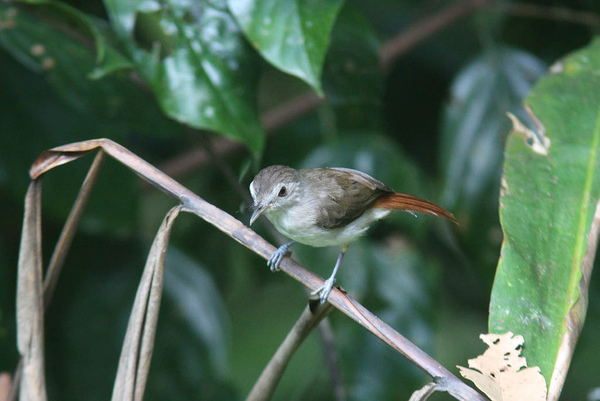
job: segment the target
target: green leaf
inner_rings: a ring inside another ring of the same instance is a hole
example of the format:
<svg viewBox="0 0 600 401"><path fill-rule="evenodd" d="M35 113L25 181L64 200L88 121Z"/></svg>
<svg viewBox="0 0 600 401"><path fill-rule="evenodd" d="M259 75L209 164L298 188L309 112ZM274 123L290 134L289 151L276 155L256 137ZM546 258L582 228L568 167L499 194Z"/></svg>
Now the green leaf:
<svg viewBox="0 0 600 401"><path fill-rule="evenodd" d="M123 143L133 130L170 138L181 133L182 127L166 117L144 91L125 77L115 74L99 80L90 79L89 74L97 64L95 50L73 39L68 32L57 27L73 18L48 6L36 6L23 9L0 3L0 20L6 25L0 31L0 109L10 111L0 114L0 125L4 131L0 138L0 164L8 184L7 189L17 200L22 198L27 182L27 172L31 163L42 151L55 146L88 138L105 136ZM139 179L119 165L108 162L104 167L84 217L83 228L95 230L131 230L135 224L139 190L135 184ZM90 160L60 169L45 178L44 195L44 212L63 221L66 217L89 165Z"/></svg>
<svg viewBox="0 0 600 401"><path fill-rule="evenodd" d="M83 115L91 124L96 123L102 130L80 128L79 141L83 132L93 132L92 137L106 136L114 138L116 132L131 128L149 133L173 132L178 130L177 125L160 113L154 102L148 100L148 94L125 77L114 75L101 80L90 79L90 74L99 65L96 53L92 47L75 39L71 31L61 28L69 25L74 18L72 13L46 6L33 7L33 13L0 3L0 19L6 19L7 29L0 30L0 45L22 64L32 71L42 76L67 105L73 109L69 112ZM38 102L37 95L27 99L26 106ZM21 90L19 94L21 98L27 98L28 93ZM87 17L88 27L93 25L90 18ZM17 88L17 84L9 81L9 85ZM114 54L105 48L104 54ZM94 32L99 35L100 24ZM38 90L37 86L31 85L31 90ZM22 75L19 70L13 75ZM63 138L65 142L70 138Z"/></svg>
<svg viewBox="0 0 600 401"><path fill-rule="evenodd" d="M538 122L536 132L528 130L515 119L515 128L508 138L505 154L504 172L500 202L500 216L504 234L504 240L491 300L489 326L490 332L499 333L510 331L523 336L525 340L523 353L530 366L539 366L548 383L560 391L574 347L585 318L589 280L596 248L598 229L598 203L600 199L600 93L600 40L595 40L590 46L573 54L551 68L551 73L540 81L525 102Z"/></svg>
<svg viewBox="0 0 600 401"><path fill-rule="evenodd" d="M105 5L114 27L141 75L151 88L165 113L176 120L197 128L210 129L244 142L256 153L262 150L264 143L264 134L258 117L255 93L258 77L254 55L222 1L200 1L191 3L173 1L159 2L151 0L123 1L117 0L105 0Z"/></svg>
<svg viewBox="0 0 600 401"><path fill-rule="evenodd" d="M76 28L82 34L91 36L94 41L99 69L95 74L99 77L105 73L109 73L118 69L128 68L132 66L130 62L117 50L107 42L107 33L105 21L90 16L67 4L62 2L51 0L16 0L15 3L22 3L47 7L40 7L39 9L47 13L57 14L59 19L70 22L69 28ZM99 72L101 66L105 71L102 73Z"/></svg>
<svg viewBox="0 0 600 401"><path fill-rule="evenodd" d="M229 0L228 4L230 9L249 41L265 59L279 69L303 80L313 87L319 93L323 93L320 80L323 64L329 43L330 32L337 16L343 4L343 0L320 1L316 0Z"/></svg>

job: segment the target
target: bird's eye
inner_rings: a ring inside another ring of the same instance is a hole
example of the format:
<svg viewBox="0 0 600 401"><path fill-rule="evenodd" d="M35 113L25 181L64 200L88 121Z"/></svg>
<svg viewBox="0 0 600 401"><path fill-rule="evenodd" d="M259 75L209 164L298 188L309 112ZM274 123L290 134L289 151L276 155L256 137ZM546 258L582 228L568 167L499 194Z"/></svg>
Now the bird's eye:
<svg viewBox="0 0 600 401"><path fill-rule="evenodd" d="M287 191L285 186L282 186L278 194L279 197L283 197L285 196Z"/></svg>

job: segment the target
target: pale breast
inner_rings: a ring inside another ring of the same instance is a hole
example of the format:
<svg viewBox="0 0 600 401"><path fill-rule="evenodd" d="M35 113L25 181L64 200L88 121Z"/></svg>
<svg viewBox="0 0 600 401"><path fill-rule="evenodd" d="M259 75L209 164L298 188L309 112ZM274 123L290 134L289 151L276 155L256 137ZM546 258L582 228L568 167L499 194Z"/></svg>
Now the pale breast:
<svg viewBox="0 0 600 401"><path fill-rule="evenodd" d="M373 222L386 216L391 211L380 209L370 209L364 213L359 217L345 226L333 229L325 228L316 224L316 214L311 213L305 208L291 208L285 213L278 213L275 211L267 215L268 218L278 231L287 237L300 243L316 247L335 246L345 246L355 241L366 233L369 227Z"/></svg>

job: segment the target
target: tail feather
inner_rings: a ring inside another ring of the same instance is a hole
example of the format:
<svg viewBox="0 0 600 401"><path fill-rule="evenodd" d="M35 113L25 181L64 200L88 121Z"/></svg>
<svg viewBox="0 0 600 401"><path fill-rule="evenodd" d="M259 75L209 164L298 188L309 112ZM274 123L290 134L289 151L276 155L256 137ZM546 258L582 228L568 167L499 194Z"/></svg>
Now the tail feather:
<svg viewBox="0 0 600 401"><path fill-rule="evenodd" d="M458 225L457 221L453 214L447 211L441 207L431 202L416 196L399 193L385 193L374 202L373 207L376 208L414 212L421 212L445 218Z"/></svg>

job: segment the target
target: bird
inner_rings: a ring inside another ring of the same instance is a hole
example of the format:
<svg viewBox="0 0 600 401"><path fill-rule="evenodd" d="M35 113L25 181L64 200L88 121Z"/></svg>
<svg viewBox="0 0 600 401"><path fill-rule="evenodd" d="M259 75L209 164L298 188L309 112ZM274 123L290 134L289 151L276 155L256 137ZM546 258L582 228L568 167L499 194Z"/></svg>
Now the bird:
<svg viewBox="0 0 600 401"><path fill-rule="evenodd" d="M454 215L441 207L420 197L396 192L387 185L363 172L349 168L333 167L302 169L295 169L282 165L273 165L260 170L249 186L250 192L254 202L250 225L254 223L259 216L264 215L280 233L292 240L278 248L269 259L267 263L272 271L278 271L283 257L291 255L289 247L296 242L315 247L338 246L340 250L332 274L322 285L310 294L319 296L321 304L326 302L335 282L335 277L343 258L351 243L365 235L371 224L394 211L406 211L414 214L419 212L441 217L458 224Z"/></svg>

